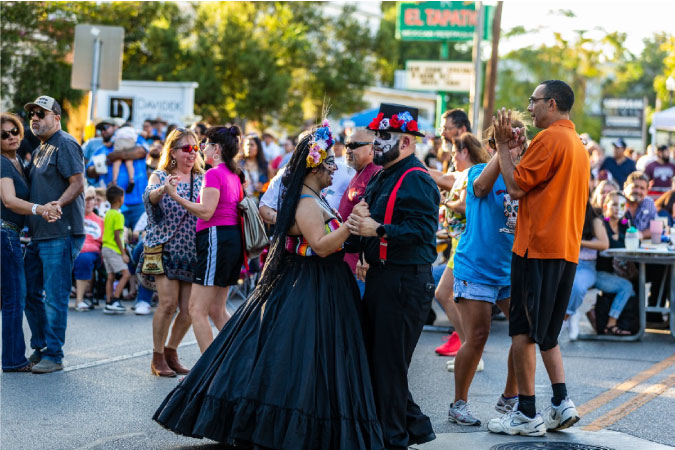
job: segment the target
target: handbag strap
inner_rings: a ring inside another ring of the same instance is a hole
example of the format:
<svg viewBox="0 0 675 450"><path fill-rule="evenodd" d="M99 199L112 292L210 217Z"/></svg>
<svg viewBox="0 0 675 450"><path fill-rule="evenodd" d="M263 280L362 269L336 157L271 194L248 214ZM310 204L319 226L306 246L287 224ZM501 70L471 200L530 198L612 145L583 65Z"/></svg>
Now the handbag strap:
<svg viewBox="0 0 675 450"><path fill-rule="evenodd" d="M249 272L248 255L246 250L246 246L244 218L243 212L239 208L240 224L241 233L242 241L242 247L244 258L244 265L246 272ZM244 198L244 194L243 185L240 181L240 203Z"/></svg>
<svg viewBox="0 0 675 450"><path fill-rule="evenodd" d="M402 183L407 174L414 171L427 171L423 168L419 167L414 167L405 171L398 180L390 195L387 203L383 225L391 224L397 193ZM385 262L387 258L387 247L388 245L386 239L384 237L380 238L379 256L381 262Z"/></svg>

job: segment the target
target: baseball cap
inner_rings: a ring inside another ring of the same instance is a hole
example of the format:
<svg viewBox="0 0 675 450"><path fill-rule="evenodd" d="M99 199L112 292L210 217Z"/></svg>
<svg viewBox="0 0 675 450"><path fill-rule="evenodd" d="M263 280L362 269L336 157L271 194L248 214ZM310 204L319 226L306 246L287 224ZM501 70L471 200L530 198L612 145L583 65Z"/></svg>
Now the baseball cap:
<svg viewBox="0 0 675 450"><path fill-rule="evenodd" d="M45 110L50 111L57 115L61 115L61 108L58 102L54 98L47 96L40 96L33 102L31 102L24 105L24 109L29 112L32 107L37 106Z"/></svg>
<svg viewBox="0 0 675 450"><path fill-rule="evenodd" d="M619 148L626 148L627 146L626 142L621 138L618 138L618 139L612 142L612 145Z"/></svg>

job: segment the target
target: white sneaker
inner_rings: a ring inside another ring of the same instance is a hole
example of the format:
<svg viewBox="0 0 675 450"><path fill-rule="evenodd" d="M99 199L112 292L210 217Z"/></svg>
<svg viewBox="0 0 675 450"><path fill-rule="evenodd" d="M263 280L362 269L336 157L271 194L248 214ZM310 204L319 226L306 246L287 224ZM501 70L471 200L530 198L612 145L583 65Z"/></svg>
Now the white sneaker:
<svg viewBox="0 0 675 450"><path fill-rule="evenodd" d="M492 419L488 422L487 427L490 432L497 433L502 433L511 435L515 435L519 434L525 436L542 436L546 434L546 427L541 415L537 413L534 418L529 418L521 412L517 411L511 411L503 415L499 418Z"/></svg>
<svg viewBox="0 0 675 450"><path fill-rule="evenodd" d="M495 410L500 413L505 414L509 412L517 409L518 401L518 396L511 398L507 399L501 394L499 399L495 406Z"/></svg>
<svg viewBox="0 0 675 450"><path fill-rule="evenodd" d="M152 311L151 307L147 302L143 301L140 301L136 303L135 308L135 314L138 315L148 315L152 313Z"/></svg>
<svg viewBox="0 0 675 450"><path fill-rule="evenodd" d="M75 310L80 312L89 311L92 309L93 309L91 304L90 304L85 301L82 301L76 305Z"/></svg>
<svg viewBox="0 0 675 450"><path fill-rule="evenodd" d="M567 396L560 404L558 407L551 404L545 409L543 415L547 431L555 431L565 429L571 427L581 419L576 409L574 403Z"/></svg>
<svg viewBox="0 0 675 450"><path fill-rule="evenodd" d="M126 307L122 306L120 300L116 300L110 304L106 304L104 308L104 314L124 314L126 311Z"/></svg>
<svg viewBox="0 0 675 450"><path fill-rule="evenodd" d="M454 358L446 362L446 367L449 372L454 372L454 368L455 360ZM482 358L481 358L476 369L476 373L484 370L484 362Z"/></svg>
<svg viewBox="0 0 675 450"><path fill-rule="evenodd" d="M581 314L578 309L574 314L570 316L568 320L569 322L569 339L573 341L577 340L579 333L579 326Z"/></svg>

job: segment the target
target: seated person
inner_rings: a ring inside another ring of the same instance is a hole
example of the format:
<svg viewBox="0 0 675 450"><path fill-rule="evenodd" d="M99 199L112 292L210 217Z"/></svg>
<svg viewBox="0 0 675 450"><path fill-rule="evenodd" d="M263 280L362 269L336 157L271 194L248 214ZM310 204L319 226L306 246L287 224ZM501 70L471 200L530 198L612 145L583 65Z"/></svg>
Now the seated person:
<svg viewBox="0 0 675 450"><path fill-rule="evenodd" d="M596 287L604 293L616 293L611 305L607 324L604 330L604 334L623 336L633 334L629 331L621 329L617 324L617 320L620 316L629 299L635 295L632 282L618 275L615 271L613 258L599 256L597 263ZM622 218L626 201L621 193L616 191L607 195L603 206L604 224L609 240L609 248L625 248L625 233L628 227L628 221ZM589 318L594 326L595 321L594 314L589 311Z"/></svg>
<svg viewBox="0 0 675 450"><path fill-rule="evenodd" d="M85 192L85 215L84 219L85 239L84 245L74 262L74 277L76 281L76 304L75 309L78 311L88 311L95 308L92 302L84 300L84 295L89 283L92 279L94 270L99 260L101 251L104 228L104 222L102 218L95 214L94 209L97 200L96 189L92 187L88 187Z"/></svg>
<svg viewBox="0 0 675 450"><path fill-rule="evenodd" d="M570 340L576 340L579 333L579 324L580 314L578 310L582 304L587 291L596 284L596 262L598 258L598 252L607 249L609 245L607 234L603 225L603 221L596 213L589 200L586 206L585 220L583 225L580 252L571 294L562 329L568 328Z"/></svg>

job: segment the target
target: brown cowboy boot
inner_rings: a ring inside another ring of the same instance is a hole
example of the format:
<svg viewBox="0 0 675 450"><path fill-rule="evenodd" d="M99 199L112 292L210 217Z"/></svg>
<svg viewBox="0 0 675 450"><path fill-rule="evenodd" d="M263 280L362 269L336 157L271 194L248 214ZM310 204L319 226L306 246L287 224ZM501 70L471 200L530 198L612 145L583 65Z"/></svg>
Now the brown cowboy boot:
<svg viewBox="0 0 675 450"><path fill-rule="evenodd" d="M171 348L165 347L164 351L164 355L169 368L173 370L177 374L184 375L189 373L189 369L181 365L177 354L177 350Z"/></svg>
<svg viewBox="0 0 675 450"><path fill-rule="evenodd" d="M153 352L153 356L151 366L151 370L154 375L162 377L176 377L176 372L171 369L167 363L164 353Z"/></svg>

